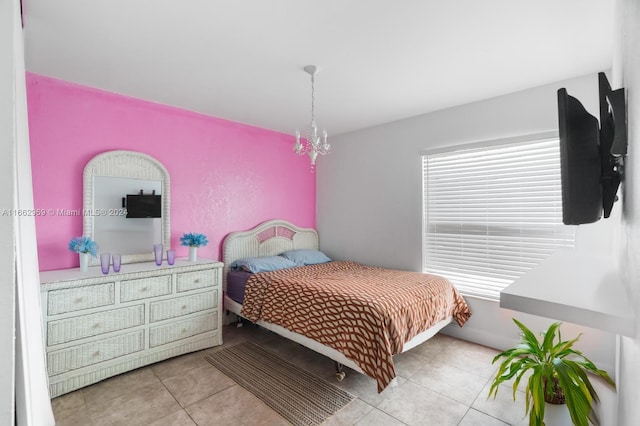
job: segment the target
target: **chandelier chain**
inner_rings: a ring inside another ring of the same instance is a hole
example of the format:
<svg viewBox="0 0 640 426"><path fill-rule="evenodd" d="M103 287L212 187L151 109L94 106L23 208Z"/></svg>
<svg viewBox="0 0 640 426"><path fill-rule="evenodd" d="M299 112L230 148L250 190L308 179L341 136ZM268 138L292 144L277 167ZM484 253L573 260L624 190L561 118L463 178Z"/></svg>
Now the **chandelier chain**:
<svg viewBox="0 0 640 426"><path fill-rule="evenodd" d="M313 73L311 76L311 122L315 124L315 86L314 84L315 80L315 76Z"/></svg>

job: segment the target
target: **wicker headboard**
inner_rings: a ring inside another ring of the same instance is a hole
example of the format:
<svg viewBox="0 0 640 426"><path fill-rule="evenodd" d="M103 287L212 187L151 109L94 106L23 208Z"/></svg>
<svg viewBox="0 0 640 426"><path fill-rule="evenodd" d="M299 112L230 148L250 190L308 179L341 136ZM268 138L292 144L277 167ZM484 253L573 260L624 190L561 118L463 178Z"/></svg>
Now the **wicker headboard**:
<svg viewBox="0 0 640 426"><path fill-rule="evenodd" d="M223 243L223 287L226 291L226 278L230 265L236 260L247 257L257 257L277 255L288 250L301 249L319 249L318 233L312 228L301 228L283 220L271 220L262 223L254 228L246 231L233 232L226 236Z"/></svg>

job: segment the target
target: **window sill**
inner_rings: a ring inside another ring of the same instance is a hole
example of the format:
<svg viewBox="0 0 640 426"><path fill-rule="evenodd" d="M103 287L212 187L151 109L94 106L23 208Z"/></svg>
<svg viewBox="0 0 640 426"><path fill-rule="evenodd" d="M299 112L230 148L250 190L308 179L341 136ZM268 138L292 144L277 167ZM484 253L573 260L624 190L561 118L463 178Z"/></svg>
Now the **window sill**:
<svg viewBox="0 0 640 426"><path fill-rule="evenodd" d="M500 307L569 322L627 336L635 336L635 319L626 289L612 259L606 256L578 253L571 251L561 251L551 256L527 274L502 291L500 297Z"/></svg>

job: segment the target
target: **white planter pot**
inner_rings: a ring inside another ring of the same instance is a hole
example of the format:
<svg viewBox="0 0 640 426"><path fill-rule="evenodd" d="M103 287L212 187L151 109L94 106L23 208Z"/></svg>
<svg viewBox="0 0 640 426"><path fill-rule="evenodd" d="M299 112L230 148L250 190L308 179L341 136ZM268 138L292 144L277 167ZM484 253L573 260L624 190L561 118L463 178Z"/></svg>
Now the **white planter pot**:
<svg viewBox="0 0 640 426"><path fill-rule="evenodd" d="M189 249L189 261L194 262L197 260L197 248L199 247L194 247L190 246Z"/></svg>
<svg viewBox="0 0 640 426"><path fill-rule="evenodd" d="M571 426L572 424L571 418L568 410L566 404L555 404L545 403L545 415L544 420L546 425L553 426Z"/></svg>
<svg viewBox="0 0 640 426"><path fill-rule="evenodd" d="M91 256L87 253L78 253L79 255L80 267L80 271L83 272L88 272L89 256Z"/></svg>

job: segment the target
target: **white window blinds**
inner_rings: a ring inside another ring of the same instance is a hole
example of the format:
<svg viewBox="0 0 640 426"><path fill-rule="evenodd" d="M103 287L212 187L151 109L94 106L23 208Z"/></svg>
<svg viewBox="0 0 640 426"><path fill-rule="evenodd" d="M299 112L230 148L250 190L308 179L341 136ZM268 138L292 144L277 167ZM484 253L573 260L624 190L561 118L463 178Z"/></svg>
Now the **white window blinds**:
<svg viewBox="0 0 640 426"><path fill-rule="evenodd" d="M560 247L572 247L574 243L574 228L562 225L562 217L559 142L557 138L511 143L423 155L423 263L425 271L447 277L463 294L498 300L499 292Z"/></svg>

